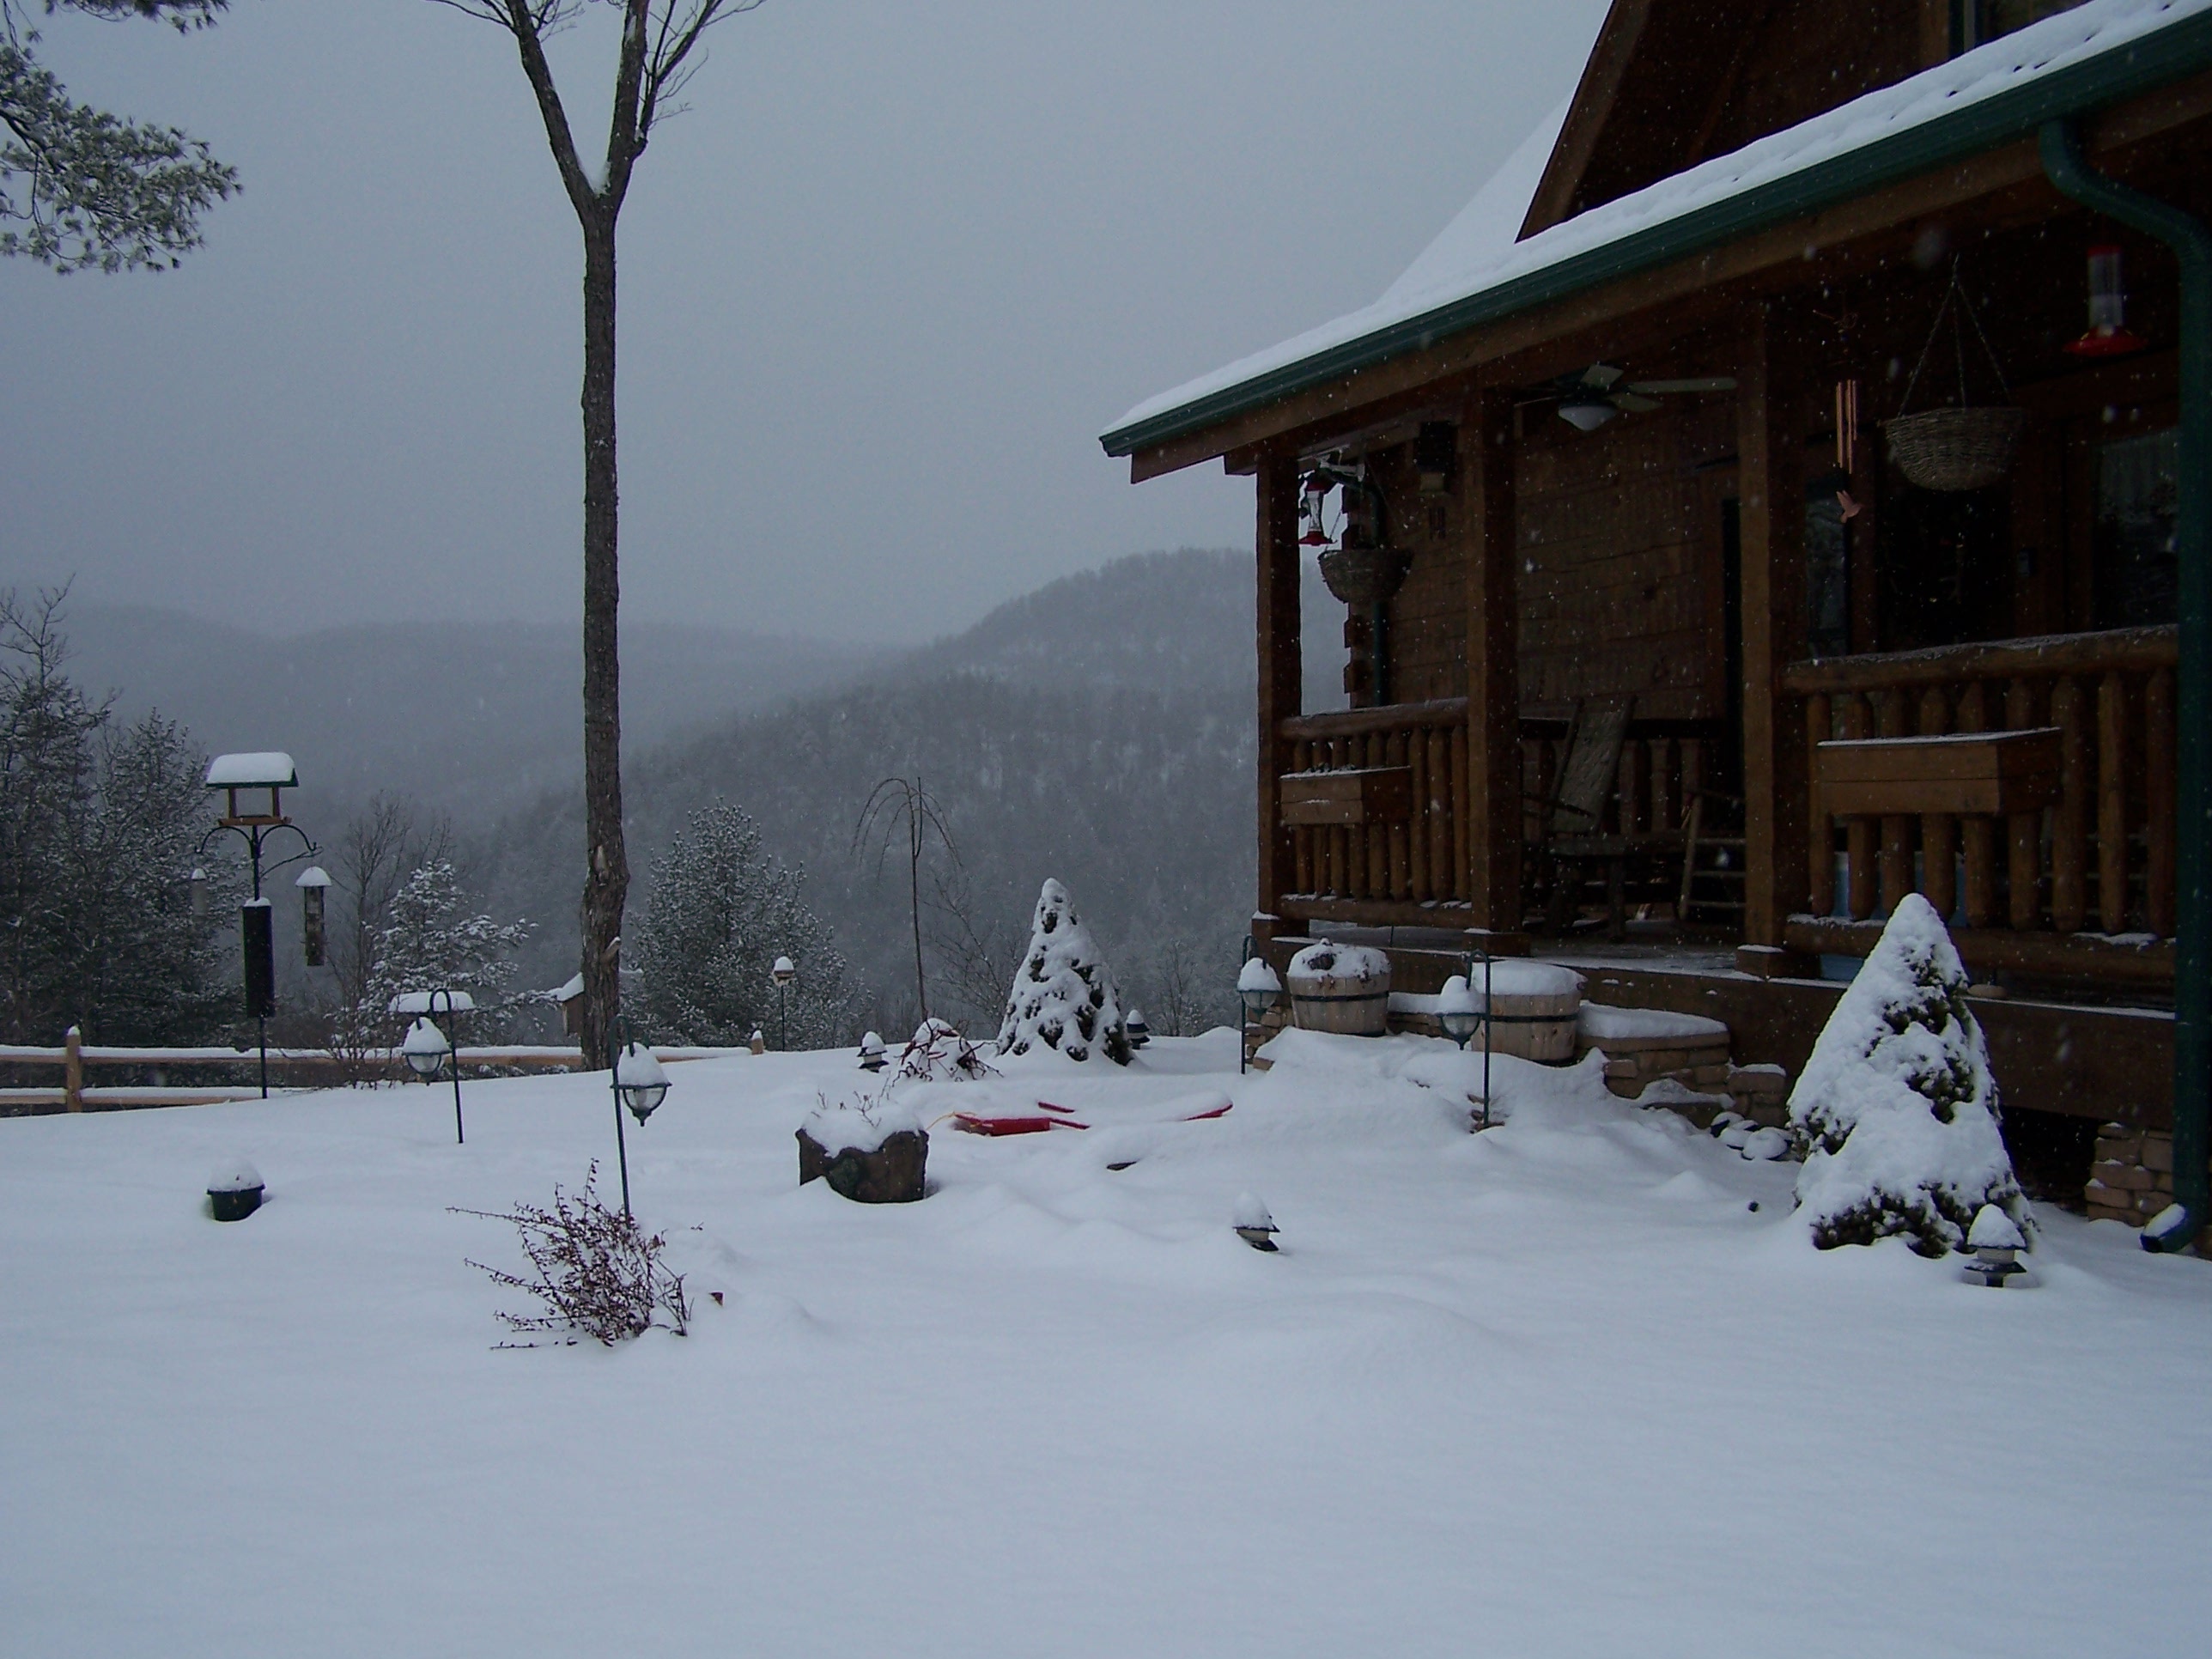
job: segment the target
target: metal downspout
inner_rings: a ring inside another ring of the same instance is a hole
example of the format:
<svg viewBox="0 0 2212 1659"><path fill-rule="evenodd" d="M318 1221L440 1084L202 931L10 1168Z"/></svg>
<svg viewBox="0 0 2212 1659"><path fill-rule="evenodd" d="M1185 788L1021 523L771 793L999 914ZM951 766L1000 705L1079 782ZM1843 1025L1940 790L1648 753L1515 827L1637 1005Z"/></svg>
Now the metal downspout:
<svg viewBox="0 0 2212 1659"><path fill-rule="evenodd" d="M2205 749L2212 735L2212 233L2191 214L2095 171L2086 160L2075 122L2063 118L2040 128L2040 157L2050 180L2063 195L2167 244L2179 260L2180 295L2179 356L2180 419L2176 536L2179 570L2178 777L2176 1016L2172 1116L2175 1206L2143 1232L2142 1245L2152 1251L2185 1249L2212 1217L2212 1181L2208 1181L2208 1109L2212 1109L2212 796L2208 794Z"/></svg>

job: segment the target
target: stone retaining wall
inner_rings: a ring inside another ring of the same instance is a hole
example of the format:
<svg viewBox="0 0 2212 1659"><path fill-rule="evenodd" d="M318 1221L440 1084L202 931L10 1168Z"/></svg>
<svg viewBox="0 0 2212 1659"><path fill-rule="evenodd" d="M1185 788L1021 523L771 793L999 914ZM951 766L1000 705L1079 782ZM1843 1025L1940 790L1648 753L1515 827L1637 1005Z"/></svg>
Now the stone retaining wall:
<svg viewBox="0 0 2212 1659"><path fill-rule="evenodd" d="M2114 1121L2100 1126L2091 1176L2083 1191L2091 1219L2115 1219L2140 1229L2174 1201L2172 1139L2170 1133L2137 1129ZM2212 1226L2209 1226L2196 1241L2199 1252L2212 1252Z"/></svg>

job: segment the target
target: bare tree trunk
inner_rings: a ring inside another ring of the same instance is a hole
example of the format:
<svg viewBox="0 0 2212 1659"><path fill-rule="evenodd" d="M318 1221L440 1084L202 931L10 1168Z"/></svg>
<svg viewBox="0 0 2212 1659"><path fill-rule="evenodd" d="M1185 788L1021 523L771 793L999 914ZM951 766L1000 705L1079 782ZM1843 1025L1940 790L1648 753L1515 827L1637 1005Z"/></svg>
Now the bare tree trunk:
<svg viewBox="0 0 2212 1659"><path fill-rule="evenodd" d="M616 208L605 204L584 220L584 371L581 396L585 454L583 668L584 747L587 866L580 906L582 990L580 1040L586 1064L595 1065L605 1053L608 1033L619 1010L619 939L629 878L623 836L620 763L619 671L617 646L618 534L616 392Z"/></svg>

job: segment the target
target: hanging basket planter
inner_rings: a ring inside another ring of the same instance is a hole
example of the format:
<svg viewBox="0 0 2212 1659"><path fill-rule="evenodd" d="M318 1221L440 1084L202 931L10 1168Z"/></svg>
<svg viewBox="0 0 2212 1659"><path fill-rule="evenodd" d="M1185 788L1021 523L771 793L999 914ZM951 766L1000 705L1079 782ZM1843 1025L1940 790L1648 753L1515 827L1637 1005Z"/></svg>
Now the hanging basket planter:
<svg viewBox="0 0 2212 1659"><path fill-rule="evenodd" d="M1882 424L1892 459L1908 482L1931 491L1954 493L1985 489L2002 482L2011 471L2027 417L2025 410L2012 404L2003 371L1960 281L1959 264L1954 258L1949 283L1896 416ZM1913 394L1948 313L1952 322L1959 380L1958 404L1910 413ZM1993 374L2002 402L1974 404L1967 384L1965 333L1969 324Z"/></svg>
<svg viewBox="0 0 2212 1659"><path fill-rule="evenodd" d="M1406 550L1383 547L1341 547L1321 553L1318 562L1324 580L1332 595L1348 606L1364 611L1386 603L1397 593L1407 573L1412 555Z"/></svg>
<svg viewBox="0 0 2212 1659"><path fill-rule="evenodd" d="M1987 488L2002 482L2010 472L2027 417L2025 410L2013 405L1939 408L1899 416L1883 423L1890 454L1906 480L1921 488L1939 492L1963 492Z"/></svg>

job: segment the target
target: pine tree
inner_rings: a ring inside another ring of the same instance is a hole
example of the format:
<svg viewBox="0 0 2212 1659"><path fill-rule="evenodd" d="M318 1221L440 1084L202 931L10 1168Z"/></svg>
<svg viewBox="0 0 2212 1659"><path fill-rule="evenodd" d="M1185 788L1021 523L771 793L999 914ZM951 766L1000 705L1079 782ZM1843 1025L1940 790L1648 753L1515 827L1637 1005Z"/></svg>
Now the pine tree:
<svg viewBox="0 0 2212 1659"><path fill-rule="evenodd" d="M201 783L205 757L180 727L154 714L118 728L107 705L90 703L64 672L67 647L59 629L63 592L46 592L27 605L8 592L0 599L0 1026L14 1042L52 1042L71 1024L95 1040L111 1042L205 1041L235 1006L222 973L225 906L195 916L188 880L206 823Z"/></svg>
<svg viewBox="0 0 2212 1659"><path fill-rule="evenodd" d="M644 1024L659 1040L708 1044L740 1044L757 1027L797 1049L835 1046L853 1036L859 1000L830 930L802 901L804 872L781 865L766 852L757 824L737 805L719 803L691 815L686 828L653 866L652 890L629 955L640 975L639 1003ZM769 971L778 956L791 957L799 970L780 1009Z"/></svg>
<svg viewBox="0 0 2212 1659"><path fill-rule="evenodd" d="M1999 1130L1999 1099L1984 1038L1966 996L1966 976L1948 930L1924 896L1908 894L1827 1022L1790 1099L1790 1127L1806 1158L1796 1192L1817 1245L1823 1249L1902 1235L1923 1255L1959 1249L1983 1205L1995 1204L2026 1232L2033 1224Z"/></svg>
<svg viewBox="0 0 2212 1659"><path fill-rule="evenodd" d="M389 903L383 927L378 932L360 1017L372 1027L392 1022L387 1012L392 998L402 994L447 989L468 993L480 1011L501 1012L512 1005L504 994L515 969L514 957L532 929L528 921L499 923L486 913L472 913L452 861L440 857L412 871Z"/></svg>
<svg viewBox="0 0 2212 1659"><path fill-rule="evenodd" d="M1079 1062L1100 1054L1123 1066L1132 1058L1118 991L1097 943L1074 909L1070 895L1059 881L1048 878L1042 885L1035 911L1030 944L1014 980L1003 1017L996 1048L1000 1054L1025 1054L1039 1045Z"/></svg>

